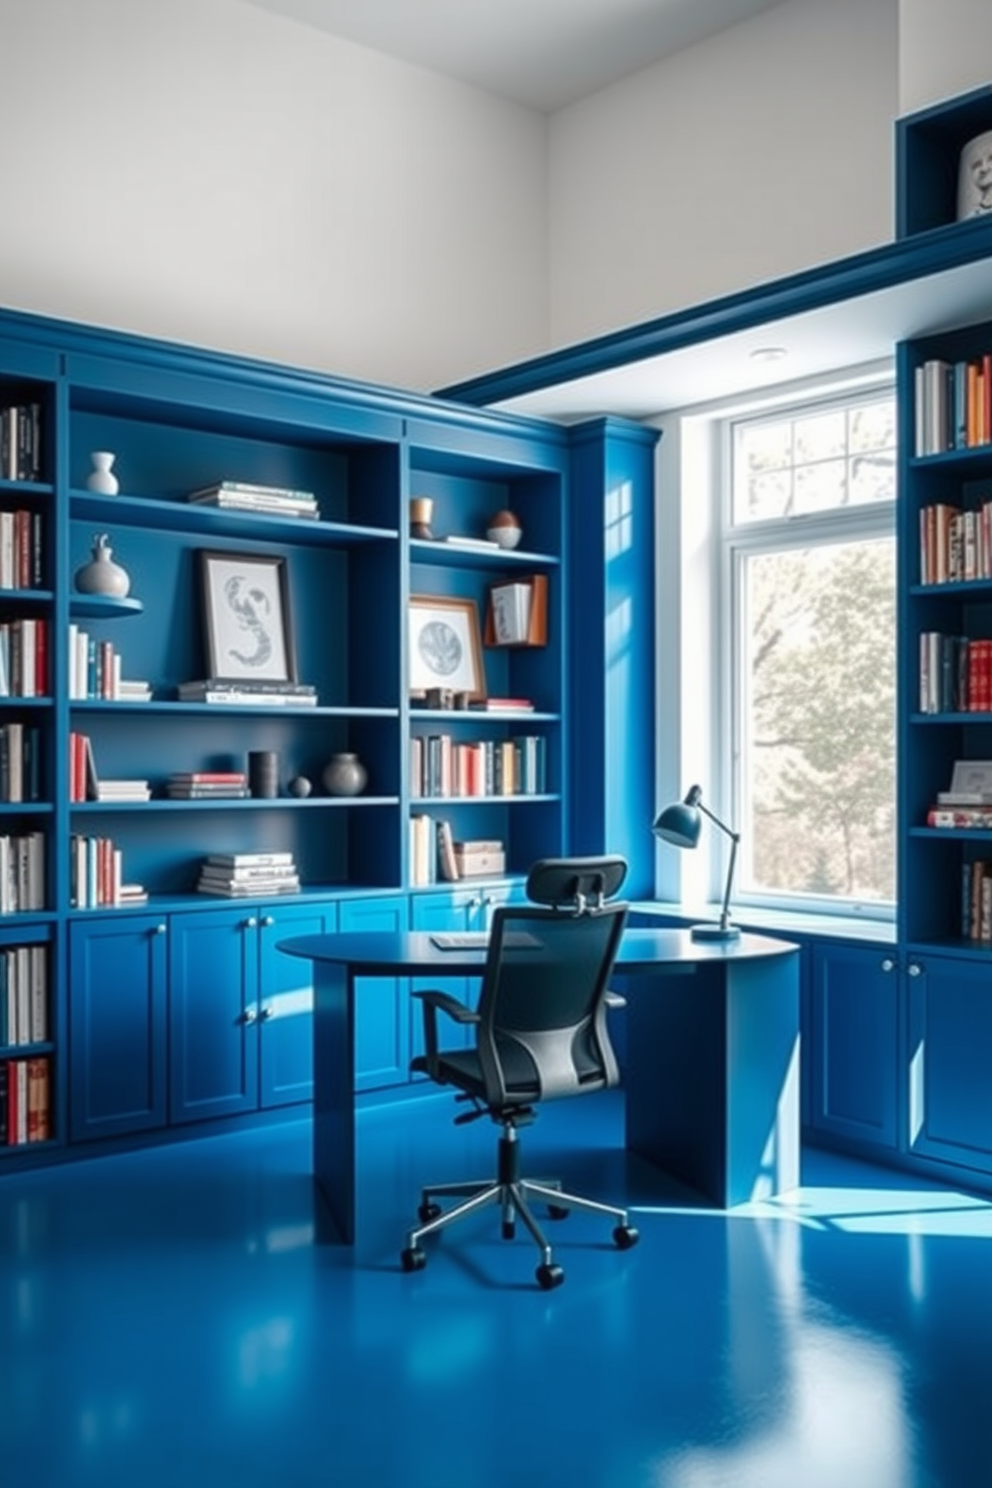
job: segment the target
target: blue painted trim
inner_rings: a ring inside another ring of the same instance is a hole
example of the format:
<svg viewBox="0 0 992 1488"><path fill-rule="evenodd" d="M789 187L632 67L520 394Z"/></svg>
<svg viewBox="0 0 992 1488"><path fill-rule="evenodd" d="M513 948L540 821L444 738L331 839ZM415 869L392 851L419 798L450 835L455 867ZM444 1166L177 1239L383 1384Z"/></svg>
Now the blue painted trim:
<svg viewBox="0 0 992 1488"><path fill-rule="evenodd" d="M31 344L28 349L36 358L42 349L53 355L109 358L114 366L115 392L119 391L127 364L147 366L156 371L215 375L227 386L238 384L261 387L265 392L295 392L333 398L337 406L376 414L391 424L376 436L391 442L401 435L400 425L406 418L423 420L425 429L439 424L485 434L518 434L556 450L565 447L565 433L548 421L512 414L488 414L482 419L462 405L446 405L431 393L422 394L266 361L9 309L2 309L4 352L0 360L0 372L10 368L10 375L19 375L20 365L13 347L23 339ZM71 375L75 387L85 386L87 379L76 371ZM53 366L44 375L55 375Z"/></svg>
<svg viewBox="0 0 992 1488"><path fill-rule="evenodd" d="M787 277L697 305L438 390L437 396L482 406L515 397L781 319L910 282L992 257L992 222L986 218L944 226Z"/></svg>

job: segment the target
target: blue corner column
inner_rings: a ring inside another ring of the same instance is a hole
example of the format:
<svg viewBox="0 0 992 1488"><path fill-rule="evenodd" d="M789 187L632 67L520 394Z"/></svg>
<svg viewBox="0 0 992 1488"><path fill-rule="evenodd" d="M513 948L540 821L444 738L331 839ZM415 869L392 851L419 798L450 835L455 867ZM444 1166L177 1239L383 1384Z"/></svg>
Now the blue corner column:
<svg viewBox="0 0 992 1488"><path fill-rule="evenodd" d="M654 839L650 830L654 811L655 729L654 507L655 451L660 432L631 421L606 416L570 429L569 596L570 643L569 658L571 801L570 838L573 852L620 852L630 863L624 894L630 898L651 897L654 891Z"/></svg>

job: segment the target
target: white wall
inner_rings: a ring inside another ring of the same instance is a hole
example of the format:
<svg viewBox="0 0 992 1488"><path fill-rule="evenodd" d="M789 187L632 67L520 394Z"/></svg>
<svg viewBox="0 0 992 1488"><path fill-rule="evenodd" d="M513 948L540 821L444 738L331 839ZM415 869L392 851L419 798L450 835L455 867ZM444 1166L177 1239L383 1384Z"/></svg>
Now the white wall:
<svg viewBox="0 0 992 1488"><path fill-rule="evenodd" d="M417 388L434 387L540 351L547 345L546 128L543 116L233 0L0 0L0 138L3 142L3 203L0 209L0 304Z"/></svg>
<svg viewBox="0 0 992 1488"><path fill-rule="evenodd" d="M952 96L989 83L992 73L992 4L987 0L900 0L899 53L900 113L910 113Z"/></svg>
<svg viewBox="0 0 992 1488"><path fill-rule="evenodd" d="M789 0L553 115L550 131L551 339L560 346L866 249L891 238L893 231L893 120L897 111L897 0Z"/></svg>

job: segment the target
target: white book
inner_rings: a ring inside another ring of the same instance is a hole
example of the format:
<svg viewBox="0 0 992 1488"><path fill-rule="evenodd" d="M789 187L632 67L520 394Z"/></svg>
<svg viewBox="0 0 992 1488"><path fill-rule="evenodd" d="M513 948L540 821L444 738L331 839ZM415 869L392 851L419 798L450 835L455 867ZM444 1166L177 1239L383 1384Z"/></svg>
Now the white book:
<svg viewBox="0 0 992 1488"><path fill-rule="evenodd" d="M21 682L20 695L26 697L34 697L36 693L36 649L37 623L34 618L25 617L19 620L21 656Z"/></svg>
<svg viewBox="0 0 992 1488"><path fill-rule="evenodd" d="M10 589L15 587L14 539L14 513L6 510L0 512L0 588Z"/></svg>
<svg viewBox="0 0 992 1488"><path fill-rule="evenodd" d="M15 949L15 993L17 1006L16 1019L17 1045L28 1045L31 1041L31 992L30 947L23 944Z"/></svg>
<svg viewBox="0 0 992 1488"><path fill-rule="evenodd" d="M258 865L293 864L293 853L286 851L276 851L268 852L260 851L258 852L208 854L205 861L212 865L239 867Z"/></svg>

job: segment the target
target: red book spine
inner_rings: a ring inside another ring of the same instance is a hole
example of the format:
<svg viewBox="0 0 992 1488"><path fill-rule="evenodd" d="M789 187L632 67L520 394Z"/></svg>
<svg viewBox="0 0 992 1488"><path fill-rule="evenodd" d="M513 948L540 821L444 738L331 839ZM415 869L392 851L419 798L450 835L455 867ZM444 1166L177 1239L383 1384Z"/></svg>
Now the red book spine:
<svg viewBox="0 0 992 1488"><path fill-rule="evenodd" d="M46 620L38 619L35 635L35 695L40 696L47 696L49 691L48 684L48 625Z"/></svg>

